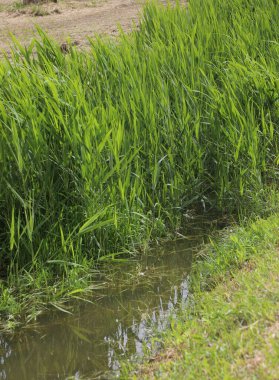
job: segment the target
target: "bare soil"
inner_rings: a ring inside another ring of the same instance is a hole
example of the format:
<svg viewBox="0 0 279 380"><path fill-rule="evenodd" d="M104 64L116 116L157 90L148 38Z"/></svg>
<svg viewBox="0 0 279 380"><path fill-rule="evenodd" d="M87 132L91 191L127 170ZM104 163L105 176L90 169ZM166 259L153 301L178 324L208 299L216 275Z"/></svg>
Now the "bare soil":
<svg viewBox="0 0 279 380"><path fill-rule="evenodd" d="M42 4L22 6L22 0L15 1L13 0L0 0L0 50L8 51L11 43L10 34L11 33L24 44L28 44L36 33L36 25L47 31L50 36L55 38L58 42L63 43L69 38L73 41L77 41L79 45L83 46L88 44L87 37L92 37L95 33L104 34L117 35L118 31L117 26L120 24L125 31L131 30L133 23L137 21L142 7L143 1L135 0L58 0L58 3L50 2Z"/></svg>

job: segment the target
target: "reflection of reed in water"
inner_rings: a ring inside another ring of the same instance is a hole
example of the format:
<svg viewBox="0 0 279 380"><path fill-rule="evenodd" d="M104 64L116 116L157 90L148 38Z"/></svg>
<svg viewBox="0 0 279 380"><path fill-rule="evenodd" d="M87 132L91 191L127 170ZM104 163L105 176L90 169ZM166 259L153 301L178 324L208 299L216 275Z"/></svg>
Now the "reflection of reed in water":
<svg viewBox="0 0 279 380"><path fill-rule="evenodd" d="M130 327L123 327L122 323L118 322L117 330L114 336L105 337L105 341L108 345L108 368L113 371L119 370L120 368L119 358L131 351L134 357L141 357L144 353L145 347L152 349L150 342L150 339L155 331L164 331L169 325L170 316L175 316L176 311L175 307L179 304L183 307L186 303L189 294L188 285L188 277L181 282L180 286L173 286L171 294L167 303L160 294L160 287L157 288L158 294L158 307L152 311L151 315L147 314L146 312L142 313L139 321L134 318ZM129 345L134 347L129 349ZM158 347L154 347L155 351Z"/></svg>
<svg viewBox="0 0 279 380"><path fill-rule="evenodd" d="M82 379L100 376L104 378L109 378L106 371L117 371L119 367L119 359L126 355L132 358L141 355L146 347L150 347L150 338L153 330L162 330L166 328L171 314L175 314L177 305L185 303L187 299L188 289L187 275L190 269L194 245L196 249L201 241L198 237L196 241L180 241L168 243L162 248L156 250L154 254L144 255L137 263L127 264L118 267L115 275L112 275L114 286L95 291L96 297L91 303L81 303L72 315L56 312L48 314L42 317L35 330L23 330L14 337L4 335L0 341L1 348L0 355L0 380L50 380L70 378ZM130 264L137 275L130 271Z"/></svg>
<svg viewBox="0 0 279 380"><path fill-rule="evenodd" d="M5 362L5 360L11 356L12 351L10 346L6 340L1 336L0 337L0 365L2 366ZM6 380L7 378L6 370L4 368L0 368L0 379L2 380Z"/></svg>

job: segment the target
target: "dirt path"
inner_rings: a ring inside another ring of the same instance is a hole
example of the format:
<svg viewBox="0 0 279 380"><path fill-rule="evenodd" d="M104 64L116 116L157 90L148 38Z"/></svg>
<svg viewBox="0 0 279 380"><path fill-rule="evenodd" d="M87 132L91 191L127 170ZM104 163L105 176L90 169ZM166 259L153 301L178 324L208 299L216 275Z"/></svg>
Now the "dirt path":
<svg viewBox="0 0 279 380"><path fill-rule="evenodd" d="M23 7L19 7L18 3L14 3L10 0L0 0L0 49L8 50L10 42L9 33L13 33L21 42L26 43L30 42L35 32L36 24L48 32L49 34L60 42L65 42L68 36L72 41L77 40L82 46L87 44L86 37L95 35L93 33L107 33L113 35L117 35L117 25L120 23L124 30L129 30L137 19L141 8L141 2L137 0L79 0L69 1L65 0L57 3L49 3L44 5ZM34 16L34 14L43 14L43 16Z"/></svg>

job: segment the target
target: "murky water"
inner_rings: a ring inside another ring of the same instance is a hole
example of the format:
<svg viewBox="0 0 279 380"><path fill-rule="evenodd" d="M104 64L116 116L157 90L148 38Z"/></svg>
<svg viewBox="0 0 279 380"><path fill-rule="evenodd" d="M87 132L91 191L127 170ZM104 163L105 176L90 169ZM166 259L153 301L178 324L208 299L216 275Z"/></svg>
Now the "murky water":
<svg viewBox="0 0 279 380"><path fill-rule="evenodd" d="M177 304L187 301L188 291L188 278L193 254L204 238L200 230L191 240L181 240L166 244L159 249L154 250L148 255L143 255L141 259L131 264L120 264L115 271L113 288L100 290L92 303L82 303L71 315L60 312L53 312L44 316L34 330L30 329L24 330L14 337L0 335L0 380L18 380L107 378L111 375L115 379L119 365L119 359L124 356L141 355L144 345L149 339L151 328L164 329L168 322L168 317Z"/></svg>

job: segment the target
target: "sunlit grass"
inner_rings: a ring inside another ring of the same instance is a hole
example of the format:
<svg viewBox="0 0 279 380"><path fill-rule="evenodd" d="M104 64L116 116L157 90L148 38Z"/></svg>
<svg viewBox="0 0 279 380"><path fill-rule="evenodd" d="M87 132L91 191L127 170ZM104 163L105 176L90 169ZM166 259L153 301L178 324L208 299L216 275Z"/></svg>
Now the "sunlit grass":
<svg viewBox="0 0 279 380"><path fill-rule="evenodd" d="M171 320L171 329L160 334L155 333L154 342L161 342L162 351L156 354L150 352L141 366L124 362L121 378L138 379L195 379L199 378L222 379L278 379L278 307L279 303L278 280L279 267L278 263L279 219L278 213L266 220L259 220L225 235L222 240L215 240L203 261L196 262L196 273L192 275L192 288L194 292L188 306Z"/></svg>

